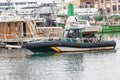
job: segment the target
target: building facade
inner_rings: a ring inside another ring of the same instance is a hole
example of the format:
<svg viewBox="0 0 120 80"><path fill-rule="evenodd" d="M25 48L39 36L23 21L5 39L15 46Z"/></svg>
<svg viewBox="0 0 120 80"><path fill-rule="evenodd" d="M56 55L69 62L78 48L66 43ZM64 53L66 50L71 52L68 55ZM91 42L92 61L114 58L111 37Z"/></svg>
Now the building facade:
<svg viewBox="0 0 120 80"><path fill-rule="evenodd" d="M92 0L80 0L80 6L78 7L83 8L94 8L94 1Z"/></svg>
<svg viewBox="0 0 120 80"><path fill-rule="evenodd" d="M68 8L68 4L71 2L74 6L76 8L97 8L99 11L99 9L103 9L104 13L107 14L120 14L120 0L50 0L53 2L54 1L60 4L61 2L61 6L62 4L65 8L66 10Z"/></svg>
<svg viewBox="0 0 120 80"><path fill-rule="evenodd" d="M97 8L101 8L106 10L108 12L106 13L116 14L120 14L120 0L94 0L94 6Z"/></svg>
<svg viewBox="0 0 120 80"><path fill-rule="evenodd" d="M80 0L72 0L72 4L76 5L75 6L75 7L79 7L80 5Z"/></svg>
<svg viewBox="0 0 120 80"><path fill-rule="evenodd" d="M80 7L89 8L87 7L92 8L94 8L92 7L105 10L107 13L108 14L120 14L120 0L80 0Z"/></svg>

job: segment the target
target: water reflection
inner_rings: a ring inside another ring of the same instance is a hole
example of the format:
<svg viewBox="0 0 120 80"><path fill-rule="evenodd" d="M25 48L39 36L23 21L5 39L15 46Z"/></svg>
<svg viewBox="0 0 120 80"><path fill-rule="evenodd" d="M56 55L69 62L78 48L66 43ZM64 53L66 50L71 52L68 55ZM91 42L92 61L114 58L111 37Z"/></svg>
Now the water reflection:
<svg viewBox="0 0 120 80"><path fill-rule="evenodd" d="M32 71L30 72L32 73L28 73L33 77L35 77L33 78L37 80L39 79L48 80L52 79L53 80L66 80L66 79L70 80L74 80L75 76L76 78L76 80L81 78L83 77L82 72L83 70L82 61L83 63L82 58L83 57L82 54L66 54L62 53L64 54L60 54L57 56L53 56L41 57L37 56L39 57L35 56L37 57L33 57L29 60L33 60L33 62L31 61L30 63L32 64L27 68ZM39 78L38 76L39 74Z"/></svg>
<svg viewBox="0 0 120 80"><path fill-rule="evenodd" d="M24 59L23 55L24 57L22 50L20 49L11 50L5 49L0 49L0 77L1 75L0 80L6 79L7 80L11 80L9 79L17 80L14 78L18 76L15 75L18 73L13 73L16 71L16 67L19 67L19 63L20 64L24 61L23 57Z"/></svg>
<svg viewBox="0 0 120 80"><path fill-rule="evenodd" d="M33 54L28 57L44 57L53 56L57 56L62 53L49 52L45 53L40 52Z"/></svg>
<svg viewBox="0 0 120 80"><path fill-rule="evenodd" d="M83 54L75 53L70 53L72 54L68 54L66 58L64 59L68 61L66 69L67 74L69 78L69 80L75 80L73 79L79 80L84 78L83 71L84 71L83 60Z"/></svg>
<svg viewBox="0 0 120 80"><path fill-rule="evenodd" d="M120 73L120 59L118 59L118 56L120 56L120 54L119 54L115 52L110 53L112 52L102 52L102 55L101 53L95 54L85 54L84 57L84 62L83 62L85 70L84 71L84 75L86 80L89 80L87 79L92 80L119 80L120 77L119 77L118 73Z"/></svg>

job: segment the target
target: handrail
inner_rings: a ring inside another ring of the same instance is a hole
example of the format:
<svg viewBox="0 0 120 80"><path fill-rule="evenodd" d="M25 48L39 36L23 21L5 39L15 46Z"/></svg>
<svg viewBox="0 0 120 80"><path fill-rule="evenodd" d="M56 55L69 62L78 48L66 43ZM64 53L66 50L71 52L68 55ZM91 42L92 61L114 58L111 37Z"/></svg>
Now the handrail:
<svg viewBox="0 0 120 80"><path fill-rule="evenodd" d="M0 34L0 40L6 40L4 41L9 40L15 40L16 39L16 35L14 34Z"/></svg>

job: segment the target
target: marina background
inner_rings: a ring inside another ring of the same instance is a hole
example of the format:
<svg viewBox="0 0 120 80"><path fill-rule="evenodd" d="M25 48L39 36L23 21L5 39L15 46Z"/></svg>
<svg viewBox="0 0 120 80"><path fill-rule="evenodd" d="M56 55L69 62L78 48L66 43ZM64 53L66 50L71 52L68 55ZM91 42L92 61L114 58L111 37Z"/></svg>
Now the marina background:
<svg viewBox="0 0 120 80"><path fill-rule="evenodd" d="M39 55L29 56L27 55L33 53L25 49L0 49L0 80L119 80L120 78L119 74L120 74L120 33L111 33L107 34L107 33L104 35L108 35L116 40L117 44L117 45L114 51L102 51L90 52L78 53L80 52L74 53L70 52L51 55Z"/></svg>

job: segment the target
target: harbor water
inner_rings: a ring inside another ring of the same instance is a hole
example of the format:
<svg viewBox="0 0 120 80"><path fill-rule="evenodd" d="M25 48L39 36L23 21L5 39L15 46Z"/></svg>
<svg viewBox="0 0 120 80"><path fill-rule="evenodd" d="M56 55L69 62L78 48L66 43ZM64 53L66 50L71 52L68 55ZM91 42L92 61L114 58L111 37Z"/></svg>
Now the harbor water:
<svg viewBox="0 0 120 80"><path fill-rule="evenodd" d="M49 54L45 55L38 55L38 54L30 56L31 55L28 55L33 53L28 50L24 49L0 49L0 80L120 80L120 39L120 33L111 33L107 34L104 34L111 37L118 43L114 51L103 51L85 52L81 53L77 52L77 53L72 52L62 53L58 53L50 55Z"/></svg>

